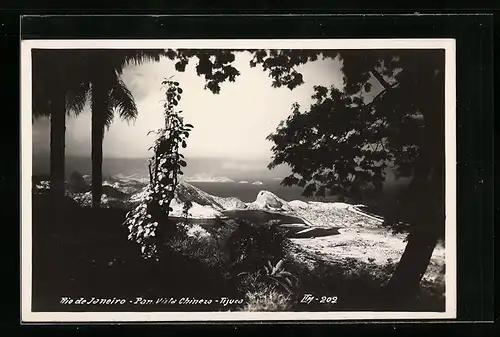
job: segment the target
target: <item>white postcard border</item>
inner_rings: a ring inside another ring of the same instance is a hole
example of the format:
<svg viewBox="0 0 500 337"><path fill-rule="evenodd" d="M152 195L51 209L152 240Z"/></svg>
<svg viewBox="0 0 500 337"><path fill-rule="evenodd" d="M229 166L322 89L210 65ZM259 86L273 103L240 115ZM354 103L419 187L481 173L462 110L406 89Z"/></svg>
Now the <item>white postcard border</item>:
<svg viewBox="0 0 500 337"><path fill-rule="evenodd" d="M142 322L231 321L308 321L365 320L369 321L386 320L439 320L456 318L457 297L456 278L456 113L456 60L454 39L325 39L261 40L144 40L25 40L21 42L21 167L21 280L21 320L26 323L33 322ZM173 49L346 49L446 49L445 79L446 111L445 115L446 205L445 253L446 272L445 276L446 312L372 312L368 311L348 312L166 312L33 312L31 302L32 293L31 282L32 278L31 193L32 160L31 85L31 49L37 48L50 49L127 49L166 48Z"/></svg>

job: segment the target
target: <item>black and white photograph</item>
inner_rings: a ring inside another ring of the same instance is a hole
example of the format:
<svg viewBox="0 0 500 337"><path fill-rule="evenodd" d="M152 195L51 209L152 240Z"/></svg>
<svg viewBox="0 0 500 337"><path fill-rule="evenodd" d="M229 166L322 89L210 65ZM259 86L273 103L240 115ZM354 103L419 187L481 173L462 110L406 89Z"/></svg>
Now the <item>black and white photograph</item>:
<svg viewBox="0 0 500 337"><path fill-rule="evenodd" d="M22 319L29 322L116 321L181 321L443 319L456 317L455 64L455 41L450 39L322 40L24 40L21 51L22 121Z"/></svg>

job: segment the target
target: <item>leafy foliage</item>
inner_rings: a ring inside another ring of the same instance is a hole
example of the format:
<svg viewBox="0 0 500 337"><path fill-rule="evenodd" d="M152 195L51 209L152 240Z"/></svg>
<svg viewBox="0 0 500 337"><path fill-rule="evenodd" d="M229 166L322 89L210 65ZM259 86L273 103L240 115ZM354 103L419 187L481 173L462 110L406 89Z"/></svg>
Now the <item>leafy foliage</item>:
<svg viewBox="0 0 500 337"><path fill-rule="evenodd" d="M220 84L227 80L231 82L235 81L236 77L240 75L240 72L234 67L231 64L235 59L234 51L228 50L186 50L182 49L178 50L173 50L169 49L166 53L167 57L172 60L177 60L175 67L177 71L184 72L191 58L195 57L198 61L196 68L197 75L202 76L206 79L205 89L206 88L217 94L221 92Z"/></svg>
<svg viewBox="0 0 500 337"><path fill-rule="evenodd" d="M178 182L178 175L184 174L180 169L187 165L179 149L187 147L186 141L193 126L189 124L184 124L183 117L179 115L183 111L177 111L176 107L179 103L183 91L178 82L165 79L162 83L166 89L166 100L164 104L165 127L157 131L158 136L152 148L154 153L149 162L150 183L145 190L144 202L137 206L127 217L126 223L130 231L129 238L139 243L145 257L153 257L157 251L156 239L158 224L169 225L168 215L171 210L170 204L175 196L175 192Z"/></svg>
<svg viewBox="0 0 500 337"><path fill-rule="evenodd" d="M186 227L181 227L181 235L177 235L168 239L168 245L175 251L194 260L198 261L202 264L210 268L217 270L220 274L224 274L224 269L227 265L227 261L226 256L220 248L215 237L210 234L198 225Z"/></svg>
<svg viewBox="0 0 500 337"><path fill-rule="evenodd" d="M291 294L293 288L297 281L297 277L288 271L284 269L284 261L282 258L274 267L269 260L268 264L265 268L265 277L275 282L285 289L284 290Z"/></svg>
<svg viewBox="0 0 500 337"><path fill-rule="evenodd" d="M340 88L317 87L313 98L317 101L305 112L296 104L292 107L293 113L289 119L278 126L277 131L267 138L274 142L274 155L270 168L283 163L292 167L293 174L283 181L283 185L298 185L304 188L304 195L345 194L358 199L381 191L385 167L390 166L395 169L397 177L411 177L411 183L385 215L388 225L411 224L411 232L407 239L409 243L387 288L393 294L406 294L396 301L405 301L417 293L419 282L431 255L418 253L427 251L437 243L437 239L444 236L445 203L444 198L445 175L444 152L444 113L445 109L444 50L380 50L248 50L253 56L249 66L261 65L273 80L272 87L287 86L290 90L304 83L299 66L319 58L338 59L342 64L344 87ZM206 70L200 73L219 92L219 82L224 81L224 77L215 78L217 84L213 85L212 69L207 61ZM189 58L203 56L208 51L199 50L184 54L185 59L179 71L183 71ZM228 56L225 60L230 64L232 57Z"/></svg>
<svg viewBox="0 0 500 337"><path fill-rule="evenodd" d="M134 120L138 114L137 108L132 94L123 81L121 77L124 68L128 65L136 65L149 61L158 61L165 54L165 50L103 49L73 50L33 50L33 70L38 76L34 76L33 87L33 121L39 117L59 117L60 113L55 114L58 100L64 96L66 110L63 114L72 112L77 115L82 112L87 101L91 100L92 116L92 162L93 168L92 191L94 203L97 208L100 204L102 177L102 144L105 128L110 128L116 111L122 119L129 121ZM64 119L58 119L59 123L51 126L53 135L60 139L64 136ZM58 153L60 157L64 157L64 153L60 151L64 144L51 145L58 148L51 148L51 152ZM57 175L59 180L63 180L64 170L61 164L57 164L59 171ZM52 163L62 162L61 158Z"/></svg>
<svg viewBox="0 0 500 337"><path fill-rule="evenodd" d="M191 59L198 59L197 74L205 77L206 87L215 93L220 92L220 84L226 80L234 81L240 72L231 67L237 52L251 53L250 67L261 66L273 80L272 87L286 87L292 90L305 82L300 67L306 63L322 59L335 59L340 61L344 84L343 88L331 88L316 86L314 95L315 103L304 111L297 103L292 106L292 114L268 139L274 142L274 157L270 167L288 163L293 169L293 175L284 179L283 185L296 185L304 187L304 195L344 194L357 198L379 192L385 179L385 167L390 166L396 170L397 177L411 177L415 183L410 188L405 202L399 204L397 213L393 216L401 221L414 222L417 210L423 207L431 207L433 211L428 212L429 219L443 219L442 193L444 161L444 50L265 50L168 50L165 55L173 60L177 60L176 69L183 72ZM432 201L426 197L431 190L433 196Z"/></svg>
<svg viewBox="0 0 500 337"><path fill-rule="evenodd" d="M288 295L292 295L294 287L298 284L298 278L294 275L284 269L284 261L282 258L274 267L270 261L265 265L263 271L265 272L259 271L257 273L243 272L238 274L238 276L254 276L254 283L261 282L270 285L278 286L281 290L286 292Z"/></svg>
<svg viewBox="0 0 500 337"><path fill-rule="evenodd" d="M92 88L96 86L96 81L101 82L106 89L109 100L108 111L99 111L100 115L104 113L103 120L107 128L111 124L115 109L123 120L134 120L137 116L137 108L131 93L121 78L124 68L129 65L138 65L150 61L159 61L165 54L165 50L103 49L81 50L76 49L72 50L34 50L33 55L33 71L38 76L34 76L33 87L33 117L50 116L51 112L51 97L59 85L63 89L66 96L66 108L68 112L81 113L87 101L92 95Z"/></svg>
<svg viewBox="0 0 500 337"><path fill-rule="evenodd" d="M37 76L33 76L32 89L32 107L33 121L40 117L49 117L53 110L54 96L62 92L65 96L67 114L73 113L77 115L83 111L88 96L89 86L88 82L83 80L85 73L84 60L80 57L80 53L75 50L32 50L32 71Z"/></svg>
<svg viewBox="0 0 500 337"><path fill-rule="evenodd" d="M284 123L280 124L275 132L267 137L274 143L273 149L274 155L270 168L286 163L290 165L293 173L281 182L286 186L295 185L305 187L304 195L309 196L315 195L323 197L327 194L347 194L356 196L367 191L379 191L385 178L384 170L395 156L388 148L387 125L370 109L359 109L363 104L362 100L354 98L333 87L329 89L317 85L313 97L317 99L309 111L301 112L299 104L293 105L291 114ZM360 118L352 118L353 114Z"/></svg>
<svg viewBox="0 0 500 337"><path fill-rule="evenodd" d="M411 177L415 183L411 185L405 200L394 207L397 211L390 215L393 222L404 221L412 223L423 219L418 209L427 208L430 222L442 218L442 184L444 149L443 127L444 95L444 59L439 51L340 51L336 54L343 63L344 88L316 86L312 98L316 101L306 110L295 103L292 107L292 114L267 138L275 144L272 149L274 154L270 168L287 163L292 169L292 174L283 180L284 186L296 185L304 187L304 196L324 196L328 194L339 194L359 199L379 193L382 189L387 166L395 169L397 177ZM291 67L301 63L299 54L292 54L287 57ZM274 79L285 84L290 83L278 76ZM294 73L293 69L288 67L288 73ZM429 202L429 193L434 200ZM374 85L379 88L374 91Z"/></svg>
<svg viewBox="0 0 500 337"><path fill-rule="evenodd" d="M284 232L271 224L257 225L244 221L240 221L237 228L230 236L227 241L227 246L229 254L229 259L236 271L257 271L265 268L269 261L278 261L282 259L286 256L286 251L289 241Z"/></svg>

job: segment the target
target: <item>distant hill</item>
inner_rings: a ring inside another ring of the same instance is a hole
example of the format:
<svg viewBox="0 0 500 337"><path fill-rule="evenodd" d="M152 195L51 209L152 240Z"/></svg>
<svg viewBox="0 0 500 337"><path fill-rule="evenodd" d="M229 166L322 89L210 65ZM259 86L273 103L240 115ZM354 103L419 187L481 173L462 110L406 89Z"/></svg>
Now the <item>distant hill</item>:
<svg viewBox="0 0 500 337"><path fill-rule="evenodd" d="M270 160L266 159L259 159L243 161L229 158L209 158L187 157L186 160L188 165L183 169L185 176L197 181L208 181L206 177L216 177L227 178L226 181L231 180L238 181L242 180L251 181L262 181L266 179L275 179L277 176L283 178L289 174L290 170L284 166L270 170L266 167ZM105 156L103 159L103 174L106 176L114 176L121 174L128 176L134 174L148 176L148 158L118 158ZM77 171L85 175L91 173L91 157L66 155L66 171L68 178L72 171ZM34 174L40 175L49 174L50 158L49 153L35 152L33 155L33 170Z"/></svg>
<svg viewBox="0 0 500 337"><path fill-rule="evenodd" d="M138 174L146 176L148 175L148 171L147 158L103 158L103 175L106 177L115 176L119 174L127 176L134 174ZM77 171L84 175L90 175L92 170L91 160L89 157L77 156L66 156L65 161L66 168L65 169L67 179L73 171ZM38 154L34 153L33 160L33 174L38 175L45 175L49 174L50 166L50 158L48 154Z"/></svg>
<svg viewBox="0 0 500 337"><path fill-rule="evenodd" d="M186 180L215 194L225 196L234 196L234 185L239 185L238 190L240 199L247 200L252 199L261 187L283 196L285 199L296 198L300 199L301 187L280 187L281 178L289 174L288 168L281 168L269 171L266 166L267 162L263 160L240 162L225 158L187 158L187 167L183 169ZM108 158L104 157L103 162L103 170L104 180L108 180L112 177L134 176L139 180L148 178L148 158ZM89 157L75 156L66 156L66 178L69 179L72 172L77 171L84 175L91 175L91 161ZM408 179L396 180L392 171L388 169L385 173L387 177L383 193L387 196L394 196L408 183ZM33 157L33 174L41 176L49 174L49 157L47 153L35 153ZM244 185L247 190L242 189Z"/></svg>

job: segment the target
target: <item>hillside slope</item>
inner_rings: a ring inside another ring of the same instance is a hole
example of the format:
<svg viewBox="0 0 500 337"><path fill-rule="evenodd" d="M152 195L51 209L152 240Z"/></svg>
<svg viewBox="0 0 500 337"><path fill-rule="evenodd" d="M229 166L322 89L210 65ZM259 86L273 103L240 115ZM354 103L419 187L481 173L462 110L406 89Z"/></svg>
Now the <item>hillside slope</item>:
<svg viewBox="0 0 500 337"><path fill-rule="evenodd" d="M318 237L314 237L314 232L307 236L291 239L297 249L293 251L294 256L305 263L316 263L320 261L341 264L354 260L358 262L380 267L397 264L403 253L406 246L404 234L395 235L381 225L383 220L361 212L355 205L337 202L332 203L318 202L308 202L295 200L288 202L268 191L260 191L253 202L245 203L236 198L225 198L212 195L184 181L180 181L171 205L173 209L171 216L183 217L183 206L188 199L194 204L189 213L189 219L211 219L224 216L225 211L243 210L262 211L290 215L302 219L307 226L315 228L336 228L340 234ZM132 177L116 177L104 183L106 195L102 198L107 202L114 196L116 201L129 207L136 205L144 200L146 183ZM423 278L427 282L444 287L445 246L441 242L434 250L429 267ZM91 199L90 192L72 194L76 201L89 204ZM34 191L48 189L48 181L35 181L34 186Z"/></svg>

